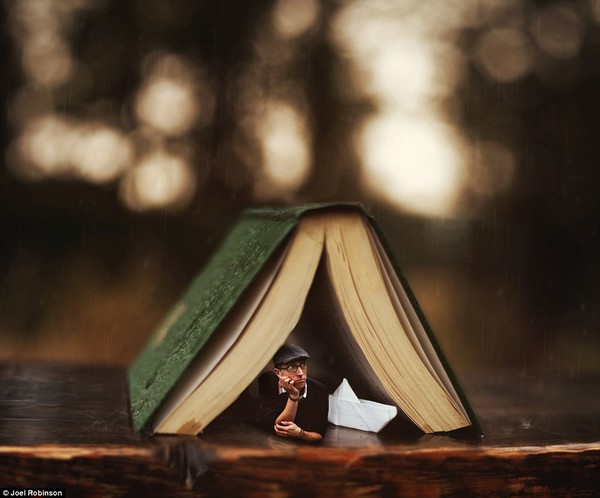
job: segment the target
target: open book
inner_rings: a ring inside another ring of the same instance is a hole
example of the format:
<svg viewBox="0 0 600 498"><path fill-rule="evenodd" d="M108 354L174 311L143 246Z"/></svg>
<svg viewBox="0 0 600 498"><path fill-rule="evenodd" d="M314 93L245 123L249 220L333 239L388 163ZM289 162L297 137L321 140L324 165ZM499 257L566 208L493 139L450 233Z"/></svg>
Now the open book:
<svg viewBox="0 0 600 498"><path fill-rule="evenodd" d="M329 324L316 336L342 355L369 392L369 398L395 406L425 433L450 431L476 424L474 415L428 326L406 282L391 260L373 220L357 205L335 204L249 211L234 228L220 249L166 318L129 370L130 400L134 429L140 430L149 425L155 433L197 434L234 402L262 371L299 322L311 288L318 285L321 295L326 295Z"/></svg>

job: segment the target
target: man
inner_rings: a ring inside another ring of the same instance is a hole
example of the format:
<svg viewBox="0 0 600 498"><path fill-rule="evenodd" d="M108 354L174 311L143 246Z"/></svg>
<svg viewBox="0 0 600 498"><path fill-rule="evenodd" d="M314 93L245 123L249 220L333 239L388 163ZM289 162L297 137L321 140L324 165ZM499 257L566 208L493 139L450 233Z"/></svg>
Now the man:
<svg viewBox="0 0 600 498"><path fill-rule="evenodd" d="M266 372L259 377L259 388L260 406L263 418L274 430L278 436L310 442L318 442L324 437L327 427L328 419L328 392L325 386L316 380L307 377L308 361L310 357L306 351L297 345L284 345L276 353L273 358L274 370Z"/></svg>

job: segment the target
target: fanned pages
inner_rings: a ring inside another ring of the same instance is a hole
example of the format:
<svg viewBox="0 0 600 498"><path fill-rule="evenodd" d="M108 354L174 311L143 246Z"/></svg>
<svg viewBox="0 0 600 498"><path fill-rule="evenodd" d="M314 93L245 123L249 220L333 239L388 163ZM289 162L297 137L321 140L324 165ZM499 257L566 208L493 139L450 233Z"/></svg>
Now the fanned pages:
<svg viewBox="0 0 600 498"><path fill-rule="evenodd" d="M329 216L326 235L328 269L335 293L356 344L364 354L388 395L413 422L425 432L449 431L465 425L464 415L422 362L410 341L402 325L392 302L395 297L389 293L382 276L363 220L351 214L339 214Z"/></svg>

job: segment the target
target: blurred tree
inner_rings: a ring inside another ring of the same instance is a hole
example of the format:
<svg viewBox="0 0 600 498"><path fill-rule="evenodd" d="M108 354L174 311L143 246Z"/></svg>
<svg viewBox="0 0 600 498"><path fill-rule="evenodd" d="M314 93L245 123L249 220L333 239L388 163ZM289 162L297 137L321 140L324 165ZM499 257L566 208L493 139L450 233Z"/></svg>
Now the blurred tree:
<svg viewBox="0 0 600 498"><path fill-rule="evenodd" d="M43 2L17 0L4 3L2 88L7 110L3 133L4 167L0 168L0 270L6 276L0 287L0 336L23 337L22 349L32 348L28 341L71 327L105 343L121 343L127 330L135 336L121 351L120 361L128 361L154 324L201 265L239 210L249 204L358 199L379 217L425 299L443 303L432 321L465 336L460 344L470 344L479 362L546 362L549 352L574 343L590 359L598 348L599 217L598 80L600 76L600 4L597 0L472 2L265 0L258 2L118 1ZM121 324L102 322L107 309L120 310ZM92 345L75 348L73 356L92 354ZM442 282L450 282L445 300L438 296ZM110 299L121 295L121 308Z"/></svg>

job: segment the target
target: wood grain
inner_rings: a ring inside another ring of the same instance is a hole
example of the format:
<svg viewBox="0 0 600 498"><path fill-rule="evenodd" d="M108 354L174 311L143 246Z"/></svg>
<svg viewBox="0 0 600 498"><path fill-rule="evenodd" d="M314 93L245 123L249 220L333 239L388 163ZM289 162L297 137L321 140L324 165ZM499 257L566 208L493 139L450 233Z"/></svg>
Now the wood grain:
<svg viewBox="0 0 600 498"><path fill-rule="evenodd" d="M242 398L199 437L144 437L133 433L129 417L124 369L89 365L7 364L0 367L0 486L66 487L68 496L278 496L352 497L393 496L598 496L600 485L600 443L598 379L544 378L543 374L526 378L507 373L471 376L465 386L487 435L482 439L463 433L423 435L400 420L378 435L331 426L323 444L315 446L289 441L263 432L239 416L248 413L250 398Z"/></svg>

